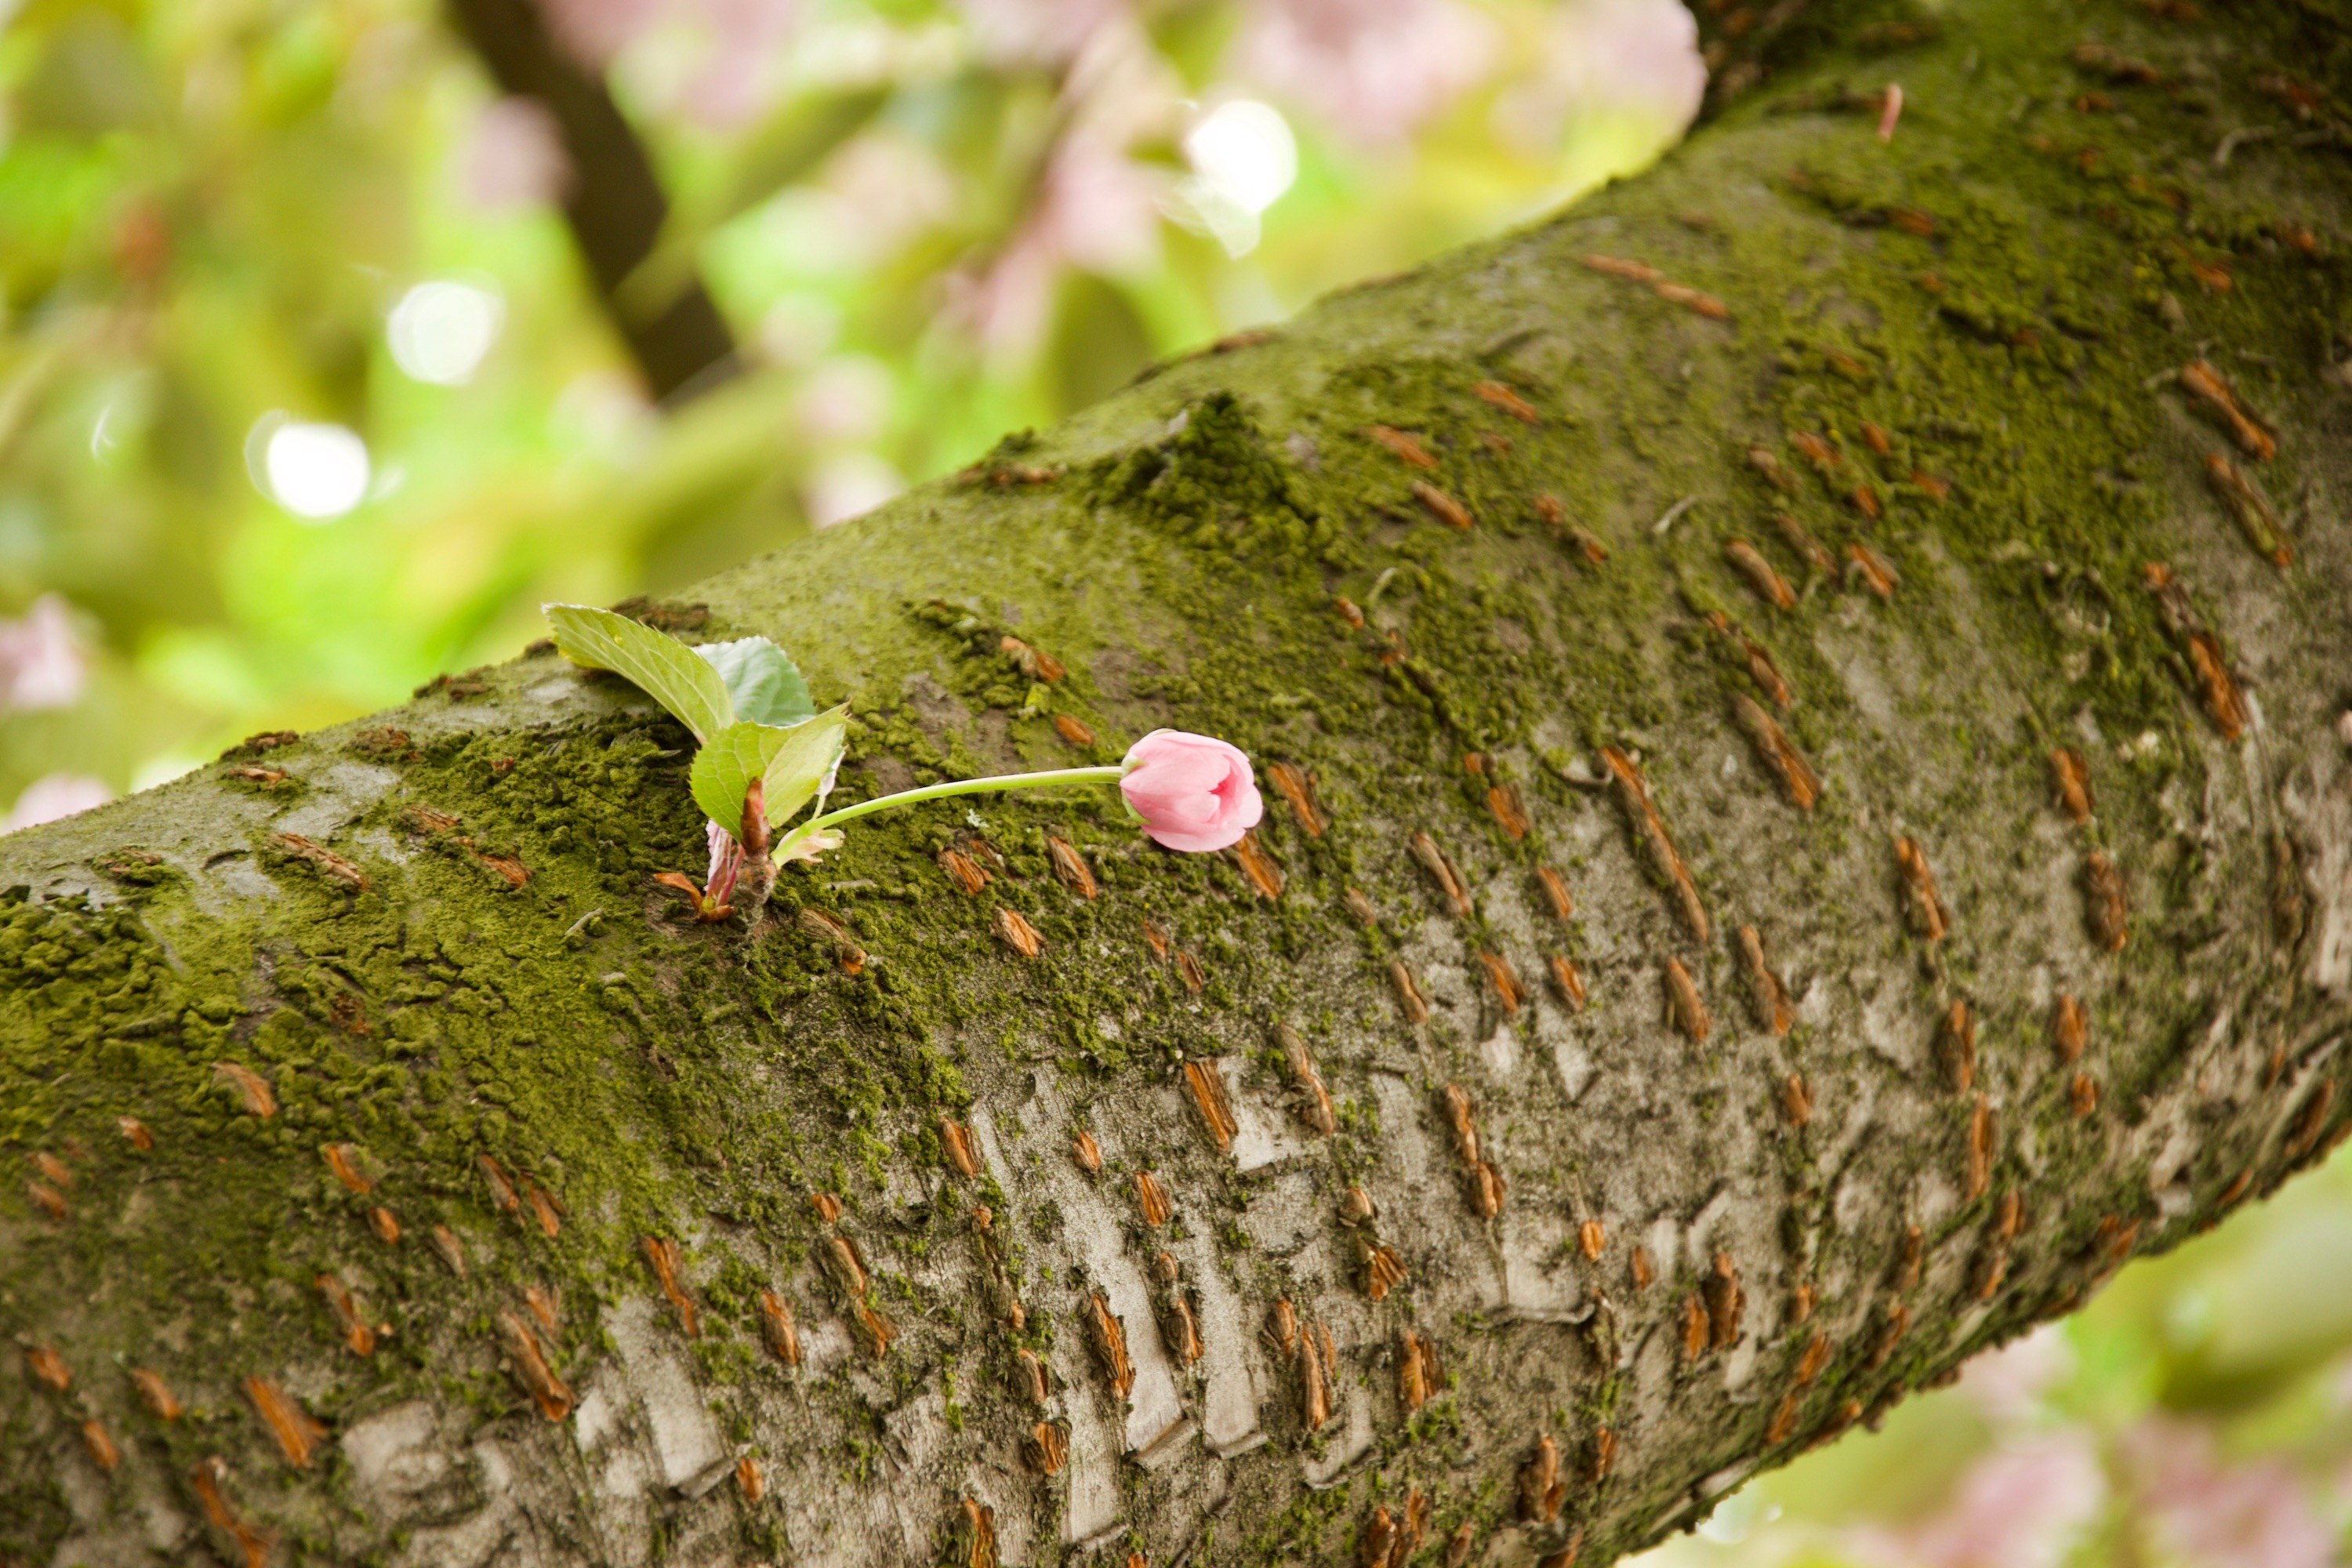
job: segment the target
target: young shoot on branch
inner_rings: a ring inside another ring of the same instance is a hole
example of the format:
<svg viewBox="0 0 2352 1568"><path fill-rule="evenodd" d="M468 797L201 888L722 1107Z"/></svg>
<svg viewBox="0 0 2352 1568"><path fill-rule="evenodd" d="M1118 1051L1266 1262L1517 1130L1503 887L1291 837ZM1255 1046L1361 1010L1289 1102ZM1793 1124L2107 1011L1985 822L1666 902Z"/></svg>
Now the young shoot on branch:
<svg viewBox="0 0 2352 1568"><path fill-rule="evenodd" d="M616 613L586 605L544 605L559 651L577 665L612 672L638 686L689 730L698 746L689 774L693 797L707 816L708 868L700 887L680 872L661 872L655 880L685 892L700 921L758 921L782 865L814 860L842 844L841 825L878 811L957 795L1089 784L1117 784L1129 811L1150 838L1176 851L1208 852L1230 847L1259 821L1263 807L1247 756L1223 740L1177 731L1156 730L1139 740L1118 765L1062 769L948 782L908 790L824 812L846 749L846 705L817 712L804 678L783 650L764 637L694 647ZM805 807L811 814L796 826L787 826Z"/></svg>

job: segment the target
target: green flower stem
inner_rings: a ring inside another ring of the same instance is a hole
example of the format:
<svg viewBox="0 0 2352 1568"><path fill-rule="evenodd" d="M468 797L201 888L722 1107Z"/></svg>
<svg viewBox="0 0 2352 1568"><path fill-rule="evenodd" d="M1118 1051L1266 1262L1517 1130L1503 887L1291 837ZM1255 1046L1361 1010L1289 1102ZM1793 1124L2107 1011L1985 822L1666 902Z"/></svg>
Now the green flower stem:
<svg viewBox="0 0 2352 1568"><path fill-rule="evenodd" d="M929 800L965 795L1047 787L1070 784L1116 782L1126 772L1122 764L1058 770L950 782L905 791L849 805L808 820L789 837L795 840L873 812Z"/></svg>

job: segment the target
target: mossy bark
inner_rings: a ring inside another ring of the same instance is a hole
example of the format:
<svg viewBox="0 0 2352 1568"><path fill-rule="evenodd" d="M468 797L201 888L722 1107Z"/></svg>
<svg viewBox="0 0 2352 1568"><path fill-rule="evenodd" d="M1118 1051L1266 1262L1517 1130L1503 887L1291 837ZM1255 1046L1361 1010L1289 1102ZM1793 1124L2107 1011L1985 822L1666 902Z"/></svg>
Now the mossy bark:
<svg viewBox="0 0 2352 1568"><path fill-rule="evenodd" d="M2352 1109L2352 782L2341 718L2352 654L2341 342L2348 188L2327 75L2340 34L2317 6L2198 20L2188 6L2014 2L1927 19L1830 6L1712 21L1727 102L1664 166L1550 221L1181 363L949 483L703 584L647 614L691 637L771 634L859 719L846 789L1111 758L1157 724L1225 735L1259 760L1270 810L1246 855L1181 858L1144 844L1108 795L938 805L856 824L838 856L787 871L760 927L695 926L650 878L699 858L683 733L630 689L534 653L347 729L251 746L188 780L0 845L0 1135L13 1168L0 1196L0 1559L409 1562L1366 1562L1606 1561L1701 1516L1722 1489L1893 1403L2319 1157Z"/></svg>

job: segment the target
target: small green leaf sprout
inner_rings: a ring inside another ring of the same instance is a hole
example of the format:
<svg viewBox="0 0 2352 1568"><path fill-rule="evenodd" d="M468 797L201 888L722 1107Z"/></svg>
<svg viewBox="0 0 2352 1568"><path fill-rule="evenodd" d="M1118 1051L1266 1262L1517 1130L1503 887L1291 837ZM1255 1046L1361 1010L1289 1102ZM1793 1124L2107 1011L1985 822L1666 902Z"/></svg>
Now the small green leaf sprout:
<svg viewBox="0 0 2352 1568"><path fill-rule="evenodd" d="M882 810L958 795L1114 782L1145 833L1171 849L1199 852L1229 847L1261 818L1262 805L1247 756L1223 741L1167 729L1140 739L1119 764L944 782L824 812L846 749L847 707L817 711L803 676L782 648L763 637L692 647L615 612L583 605L544 605L559 651L577 664L618 674L649 694L692 732L698 747L689 772L692 795L706 816L709 861L702 885L674 870L655 879L687 894L698 921L757 922L782 865L814 861L842 844L841 824ZM805 807L809 816L783 831Z"/></svg>
<svg viewBox="0 0 2352 1568"><path fill-rule="evenodd" d="M770 852L773 831L814 802L819 809L834 784L845 745L846 707L816 713L805 679L784 651L764 637L690 647L675 638L612 611L580 605L544 605L559 650L576 663L618 674L645 690L689 730L699 745L689 773L693 797L708 817L709 864L700 888L681 873L665 872L656 879L687 893L699 920L718 922L740 912L755 921L771 891L780 857ZM810 858L838 843L837 834L799 837L782 859Z"/></svg>

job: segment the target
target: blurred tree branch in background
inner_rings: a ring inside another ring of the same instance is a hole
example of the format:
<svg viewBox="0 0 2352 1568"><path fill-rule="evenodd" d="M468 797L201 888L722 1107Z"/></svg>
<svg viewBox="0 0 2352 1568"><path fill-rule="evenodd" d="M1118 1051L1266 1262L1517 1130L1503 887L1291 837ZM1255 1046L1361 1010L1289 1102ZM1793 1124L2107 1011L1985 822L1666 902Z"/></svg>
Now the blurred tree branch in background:
<svg viewBox="0 0 2352 1568"><path fill-rule="evenodd" d="M0 807L23 823L173 776L255 730L332 723L524 643L544 599L604 602L688 582L971 462L1004 431L1049 424L1191 346L1272 323L1321 291L1489 233L1656 155L1695 110L1703 82L1690 14L1669 0L25 0L0 21Z"/></svg>
<svg viewBox="0 0 2352 1568"><path fill-rule="evenodd" d="M667 403L704 390L732 374L736 363L732 335L699 279L690 279L652 311L635 308L622 298L622 286L654 250L670 208L647 153L604 84L565 51L531 0L447 0L450 16L505 92L543 105L554 122L570 165L562 209L604 306L657 400Z"/></svg>

